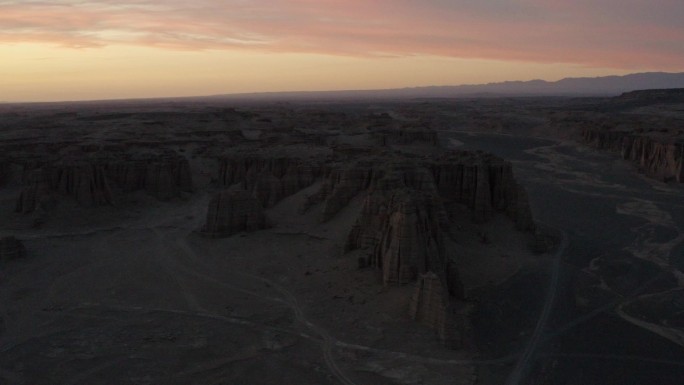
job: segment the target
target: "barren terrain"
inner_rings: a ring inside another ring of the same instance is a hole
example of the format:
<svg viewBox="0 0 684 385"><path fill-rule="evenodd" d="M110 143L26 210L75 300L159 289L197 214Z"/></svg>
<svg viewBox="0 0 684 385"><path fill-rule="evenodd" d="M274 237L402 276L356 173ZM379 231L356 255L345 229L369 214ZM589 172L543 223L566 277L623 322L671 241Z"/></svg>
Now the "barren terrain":
<svg viewBox="0 0 684 385"><path fill-rule="evenodd" d="M620 120L598 100L510 98L474 100L307 104L303 102L259 104L167 101L0 106L0 235L17 237L27 250L25 258L4 258L0 265L0 384L553 384L678 384L684 376L680 290L684 247L682 186L658 170L641 173L628 159L584 145L589 116ZM648 121L679 122L673 106L630 107L624 114L638 114ZM251 203L231 205L216 197L243 197Z"/></svg>

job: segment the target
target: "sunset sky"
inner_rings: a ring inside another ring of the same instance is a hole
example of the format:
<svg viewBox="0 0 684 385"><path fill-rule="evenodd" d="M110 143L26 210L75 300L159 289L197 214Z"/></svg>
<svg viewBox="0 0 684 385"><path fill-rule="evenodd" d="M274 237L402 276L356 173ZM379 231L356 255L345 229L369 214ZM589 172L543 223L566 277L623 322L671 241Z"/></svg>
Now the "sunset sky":
<svg viewBox="0 0 684 385"><path fill-rule="evenodd" d="M684 71L684 1L680 0L257 0L183 0L110 0L0 1L0 101L42 101L198 95L259 91L368 89L537 79L556 80L564 77L593 76L649 71Z"/></svg>

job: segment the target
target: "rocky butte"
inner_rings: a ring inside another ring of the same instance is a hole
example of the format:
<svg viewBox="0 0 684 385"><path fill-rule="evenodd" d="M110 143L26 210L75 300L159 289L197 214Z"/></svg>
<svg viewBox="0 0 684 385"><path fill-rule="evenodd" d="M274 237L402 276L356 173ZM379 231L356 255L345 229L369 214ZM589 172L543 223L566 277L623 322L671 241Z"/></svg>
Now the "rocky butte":
<svg viewBox="0 0 684 385"><path fill-rule="evenodd" d="M581 126L581 137L584 142L596 148L619 153L623 159L631 161L645 174L665 182L669 181L684 182L684 134L681 120L675 117L654 115L654 113L638 112L632 111L651 111L649 109L668 107L670 105L676 109L677 103L684 103L684 89L671 89L669 90L648 90L629 92L610 100L601 106L600 110L613 110L629 112L629 114L617 115L612 114L605 118L596 119Z"/></svg>
<svg viewBox="0 0 684 385"><path fill-rule="evenodd" d="M421 103L339 105L279 104L229 108L222 102L186 106L175 101L149 105L90 103L83 106L41 105L28 115L0 113L0 206L4 220L0 240L0 380L27 384L128 382L153 383L194 382L331 384L351 377L353 383L474 384L477 376L477 360L510 356L527 338L528 325L504 325L510 309L524 319L537 317L527 293L509 293L506 285L522 283L535 289L546 282L547 258L534 256L528 249L537 232L526 190L517 180L512 163L490 153L456 148L447 129L454 119L451 100L439 105ZM485 350L498 338L509 339L511 353ZM543 252L553 243L541 238L533 247ZM480 335L505 328L505 332L491 339ZM480 328L479 317L497 318ZM491 310L502 310L503 318L489 317ZM31 257L5 264L27 253Z"/></svg>
<svg viewBox="0 0 684 385"><path fill-rule="evenodd" d="M437 150L424 154L368 148L352 149L341 149L323 155L310 157L277 155L265 150L237 151L219 158L217 179L224 190L214 196L209 204L206 223L200 232L213 236L225 236L241 231L253 231L266 228L268 224L261 209L273 206L283 199L317 183L319 187L308 196L298 211L305 212L315 205L322 205L319 220L325 222L331 220L354 199L361 197L363 203L357 219L348 234L344 249L346 253L357 252L360 267L377 270L380 283L386 286L416 284L416 291L411 300L410 317L435 330L445 345L456 347L462 346L465 324L456 322L464 306L457 304L466 300L459 274L459 256L451 248L454 215L464 215L454 207L464 207L472 223L486 223L498 214L507 215L521 232L533 232L535 228L525 190L515 180L511 164L493 155L481 152Z"/></svg>

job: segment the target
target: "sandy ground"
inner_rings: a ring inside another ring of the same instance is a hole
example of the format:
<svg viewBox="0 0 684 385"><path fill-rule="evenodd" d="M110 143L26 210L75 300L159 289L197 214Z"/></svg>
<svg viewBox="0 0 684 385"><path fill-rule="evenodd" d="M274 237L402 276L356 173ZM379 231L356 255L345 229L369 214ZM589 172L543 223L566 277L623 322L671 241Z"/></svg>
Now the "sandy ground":
<svg viewBox="0 0 684 385"><path fill-rule="evenodd" d="M39 230L17 230L22 220L8 222L17 236L26 240L29 258L4 266L0 280L0 309L4 323L0 348L0 384L337 384L472 384L475 379L472 353L442 348L433 332L416 324L406 315L413 286L383 288L374 269L358 270L355 254L342 255L342 245L363 203L360 196L328 223L318 224L318 206L300 215L300 203L318 186L313 186L279 203L267 213L277 225L272 229L215 240L202 238L194 232L202 224L209 196L200 194L183 201L137 205L112 214L108 208L92 209L77 221L59 221L57 214ZM496 236L498 231L508 231L512 225L503 219L485 227L492 244L482 245L476 229L461 235L459 252L467 285L504 279L516 271L522 261L516 247L524 247L519 237ZM77 209L65 204L56 210ZM10 212L8 200L3 209Z"/></svg>

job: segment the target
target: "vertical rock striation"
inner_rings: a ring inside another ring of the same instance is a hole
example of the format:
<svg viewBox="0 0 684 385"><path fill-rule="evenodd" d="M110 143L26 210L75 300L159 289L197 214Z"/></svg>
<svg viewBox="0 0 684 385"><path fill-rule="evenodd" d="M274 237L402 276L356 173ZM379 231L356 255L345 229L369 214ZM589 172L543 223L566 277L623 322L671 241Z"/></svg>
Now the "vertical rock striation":
<svg viewBox="0 0 684 385"><path fill-rule="evenodd" d="M246 190L227 190L218 193L212 198L209 204L207 212L206 221L201 231L203 235L214 238L227 237L236 233L244 231L249 232L267 228L269 227L268 221L263 212L262 206L256 197Z"/></svg>
<svg viewBox="0 0 684 385"><path fill-rule="evenodd" d="M10 162L4 159L0 159L0 187L4 187L6 185L9 180L11 173L11 167Z"/></svg>
<svg viewBox="0 0 684 385"><path fill-rule="evenodd" d="M26 256L26 251L25 247L21 241L11 235L6 237L0 238L0 261L5 261L17 259L22 258Z"/></svg>
<svg viewBox="0 0 684 385"><path fill-rule="evenodd" d="M25 180L24 187L18 199L16 207L17 212L26 213L34 211L41 203L55 195L69 196L75 199L79 204L89 207L107 205L113 202L112 193L103 167L92 163L76 161L77 162L62 162L46 165L28 172Z"/></svg>
<svg viewBox="0 0 684 385"><path fill-rule="evenodd" d="M442 280L433 272L429 272L420 276L416 283L416 288L410 302L409 313L410 317L423 325L436 331L442 343L450 347L458 347L462 345L462 340L456 315L456 311L451 302L449 294L443 284Z"/></svg>
<svg viewBox="0 0 684 385"><path fill-rule="evenodd" d="M264 207L271 207L284 198L293 194L313 184L320 175L322 169L313 162L305 162L297 158L237 155L219 159L219 171L218 180L221 185L227 187L237 184L249 191L253 191Z"/></svg>
<svg viewBox="0 0 684 385"><path fill-rule="evenodd" d="M439 136L437 131L427 129L415 128L403 128L401 129L380 129L373 132L373 136L376 143L382 146L395 145L410 145L421 144L435 146L439 145Z"/></svg>
<svg viewBox="0 0 684 385"><path fill-rule="evenodd" d="M188 161L184 157L164 154L137 159L117 159L108 155L85 160L75 159L65 159L53 162L36 163L36 162L24 164L24 186L16 205L16 212L26 213L34 211L46 197L61 196L73 197L80 205L87 207L95 207L115 204L114 196L117 191L125 193L142 190L162 201L180 197L182 192L192 192L192 179Z"/></svg>
<svg viewBox="0 0 684 385"><path fill-rule="evenodd" d="M167 200L180 197L182 192L191 192L193 188L191 173L188 160L181 156L165 154L161 156L136 159L124 159L119 161L109 162L105 165L108 177L124 192L144 191L160 200Z"/></svg>
<svg viewBox="0 0 684 385"><path fill-rule="evenodd" d="M203 233L220 236L263 228L265 221L260 207L271 207L285 197L312 185L318 179L323 179L319 189L306 198L303 211L320 204L322 222L331 220L356 197L363 197L362 211L349 232L344 246L345 252L361 250L359 266L377 268L383 285L402 285L417 282L417 289L411 303L411 316L423 324L436 330L445 344L455 346L461 342L456 306L463 298L463 287L458 268L458 255L449 255L447 245L451 223L450 210L455 205L465 206L474 222L485 223L498 213L509 216L520 231L533 231L534 227L526 192L515 180L511 164L490 154L464 151L438 152L434 155L423 156L369 149L352 151L336 151L333 156L308 162L295 158L237 154L220 159L218 179L222 185L243 188L239 193L224 191L212 200Z"/></svg>
<svg viewBox="0 0 684 385"><path fill-rule="evenodd" d="M635 164L649 176L665 181L674 181L684 183L684 142L673 138L651 134L636 134L629 131L613 131L602 128L585 128L582 132L582 138L584 142L598 149L611 151L619 153L623 159L631 161Z"/></svg>

